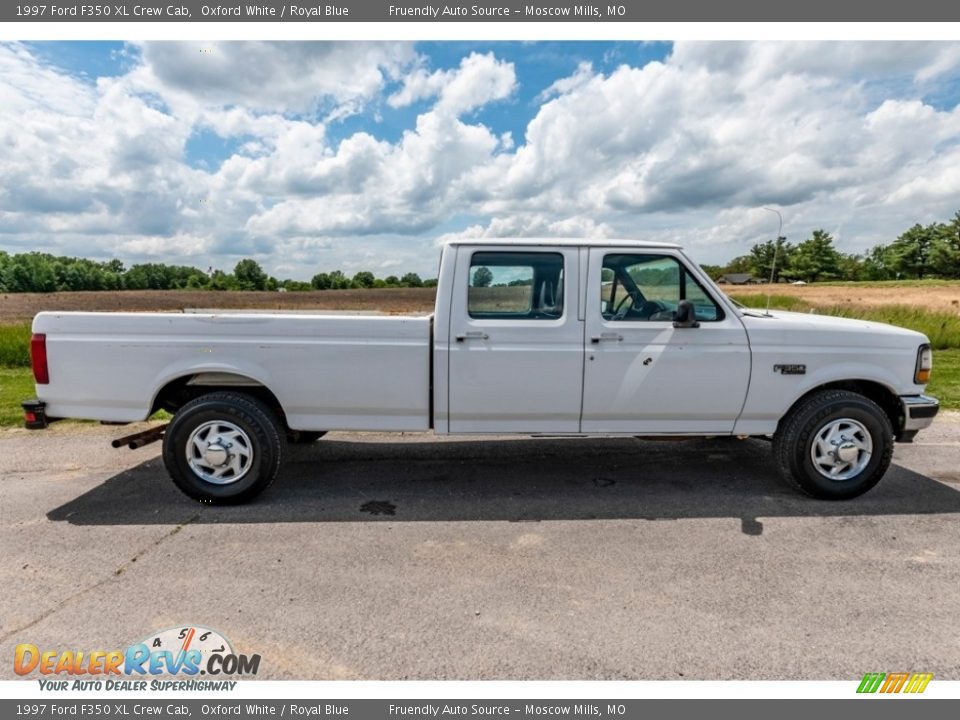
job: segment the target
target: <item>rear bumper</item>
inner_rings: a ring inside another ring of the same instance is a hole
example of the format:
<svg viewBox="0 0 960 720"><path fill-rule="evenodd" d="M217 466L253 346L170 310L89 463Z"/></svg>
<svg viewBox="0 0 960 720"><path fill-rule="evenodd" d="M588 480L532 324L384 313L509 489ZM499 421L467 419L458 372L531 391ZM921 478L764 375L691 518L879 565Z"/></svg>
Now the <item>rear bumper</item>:
<svg viewBox="0 0 960 720"><path fill-rule="evenodd" d="M903 442L909 442L917 432L931 425L939 410L939 401L934 397L922 395L914 396L901 396L900 400L903 413L903 426L897 436L897 440Z"/></svg>

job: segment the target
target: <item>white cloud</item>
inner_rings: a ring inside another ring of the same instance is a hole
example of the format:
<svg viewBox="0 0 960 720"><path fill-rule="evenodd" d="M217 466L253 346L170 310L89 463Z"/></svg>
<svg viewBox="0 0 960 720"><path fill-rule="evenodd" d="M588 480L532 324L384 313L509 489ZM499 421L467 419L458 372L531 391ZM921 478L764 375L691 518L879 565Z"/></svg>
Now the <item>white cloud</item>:
<svg viewBox="0 0 960 720"><path fill-rule="evenodd" d="M514 92L517 85L514 64L497 60L493 53L472 53L461 61L459 68L452 70L438 70L428 74L423 68L416 69L405 78L402 88L388 98L388 104L396 108L408 106L418 101L439 97L435 109L455 115L461 115L493 101L504 99Z"/></svg>
<svg viewBox="0 0 960 720"><path fill-rule="evenodd" d="M595 75L591 62L581 62L573 75L561 78L555 81L537 96L537 100L542 102L547 100L554 96L567 94L580 88L596 76Z"/></svg>
<svg viewBox="0 0 960 720"><path fill-rule="evenodd" d="M406 107L420 101L435 98L456 72L451 70L438 70L431 73L424 68L417 68L404 77L402 87L387 99L387 103L394 108Z"/></svg>
<svg viewBox="0 0 960 720"><path fill-rule="evenodd" d="M505 217L495 217L486 226L472 225L459 232L445 233L437 238L436 244L441 245L445 242L453 240L463 240L481 238L505 238L516 237L539 238L595 238L614 237L615 233L612 227L603 223L597 223L593 218L578 216L568 217L559 219L539 214Z"/></svg>
<svg viewBox="0 0 960 720"><path fill-rule="evenodd" d="M0 93L3 114L15 115L34 112L38 110L67 115L76 115L90 112L91 106L89 94L84 86L57 69L36 61L26 47L18 43L0 44Z"/></svg>
<svg viewBox="0 0 960 720"><path fill-rule="evenodd" d="M389 80L398 76L416 58L411 43L335 42L146 42L141 47L144 64L142 82L169 97L209 107L241 106L257 112L310 112L330 101L338 105L361 104L374 98Z"/></svg>

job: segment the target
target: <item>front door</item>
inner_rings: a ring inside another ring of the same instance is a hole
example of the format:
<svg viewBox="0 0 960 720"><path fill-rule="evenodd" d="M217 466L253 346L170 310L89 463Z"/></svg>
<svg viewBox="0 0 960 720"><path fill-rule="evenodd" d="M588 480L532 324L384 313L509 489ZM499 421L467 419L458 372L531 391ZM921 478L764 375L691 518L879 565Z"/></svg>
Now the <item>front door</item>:
<svg viewBox="0 0 960 720"><path fill-rule="evenodd" d="M645 434L730 433L742 408L750 376L750 354L745 330L739 318L723 310L687 269L682 255L668 250L626 251L621 248L593 248L589 251L582 431ZM682 299L695 305L699 327L674 328L673 315Z"/></svg>
<svg viewBox="0 0 960 720"><path fill-rule="evenodd" d="M575 433L579 431L583 365L583 326L577 317L578 248L555 248L511 250L509 246L483 247L458 247L450 318L449 347L449 427L451 432Z"/></svg>

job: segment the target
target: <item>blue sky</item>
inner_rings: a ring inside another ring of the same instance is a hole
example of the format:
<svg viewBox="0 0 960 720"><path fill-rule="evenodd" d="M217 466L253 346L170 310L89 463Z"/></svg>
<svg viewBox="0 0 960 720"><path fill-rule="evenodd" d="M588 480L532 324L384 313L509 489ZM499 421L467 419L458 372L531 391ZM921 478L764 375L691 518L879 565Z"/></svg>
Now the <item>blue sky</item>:
<svg viewBox="0 0 960 720"><path fill-rule="evenodd" d="M516 66L518 91L509 99L480 109L471 115L471 120L487 125L498 134L510 131L517 142L522 140L527 124L539 109L538 95L559 79L573 74L581 63L589 63L597 70L607 73L623 63L639 67L651 61L663 61L669 53L672 44L661 42L542 42L532 43L510 42L418 42L415 47L426 59L431 70L454 70L466 54L491 52ZM137 65L140 53L136 47L121 42L75 41L27 42L28 47L40 58L76 79L93 84L98 77L119 77ZM330 139L341 140L359 131L369 132L394 143L415 121L417 115L429 109L430 103L424 100L398 110L382 103L364 112L348 116L330 126ZM194 167L215 169L242 146L243 138L223 138L206 129L200 129L192 135L186 147L186 162ZM385 84L386 94L395 91L402 85L402 78ZM309 118L315 114L291 113L290 117Z"/></svg>
<svg viewBox="0 0 960 720"><path fill-rule="evenodd" d="M947 219L960 207L960 43L344 42L216 43L33 42L0 44L0 139L7 151L0 160L0 249L15 251L34 247L55 253L229 267L249 254L278 276L307 278L318 270L433 273L437 243L450 236L602 235L681 242L702 262L721 262L774 234L766 204L782 210L789 239L799 242L817 227L831 232L845 252L861 252L916 223Z"/></svg>

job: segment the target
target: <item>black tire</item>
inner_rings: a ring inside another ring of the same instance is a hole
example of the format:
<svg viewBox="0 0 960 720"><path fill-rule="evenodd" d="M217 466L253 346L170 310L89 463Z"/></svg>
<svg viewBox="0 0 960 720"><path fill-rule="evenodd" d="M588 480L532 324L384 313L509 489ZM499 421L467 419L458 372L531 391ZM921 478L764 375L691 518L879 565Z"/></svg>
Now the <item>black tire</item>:
<svg viewBox="0 0 960 720"><path fill-rule="evenodd" d="M286 437L283 427L272 410L256 398L237 392L224 391L206 394L187 403L177 412L164 435L163 460L169 474L179 489L190 497L203 502L223 505L244 503L254 498L271 485L278 475L286 450ZM229 468L221 485L203 477L204 468L194 468L206 462L207 456L200 454L191 438L196 437L199 442L209 442L211 434L225 463L219 466L209 465L210 477L242 454L231 452L234 444L244 449L249 459L236 461L237 471ZM192 466L187 449L194 455ZM216 423L223 423L219 430Z"/></svg>
<svg viewBox="0 0 960 720"><path fill-rule="evenodd" d="M326 431L304 431L288 430L286 434L289 443L296 445L304 445L313 443L326 435Z"/></svg>
<svg viewBox="0 0 960 720"><path fill-rule="evenodd" d="M797 404L781 422L773 441L773 453L780 472L785 480L807 494L820 499L841 500L859 496L875 486L887 471L892 459L894 435L891 421L880 407L870 399L856 393L842 390L823 390L812 394ZM835 469L848 477L833 479L827 476L829 462L836 462ZM871 445L869 456L857 445ZM833 451L824 454L823 449L831 447ZM816 455L822 460L819 470ZM813 446L819 442L818 449Z"/></svg>

